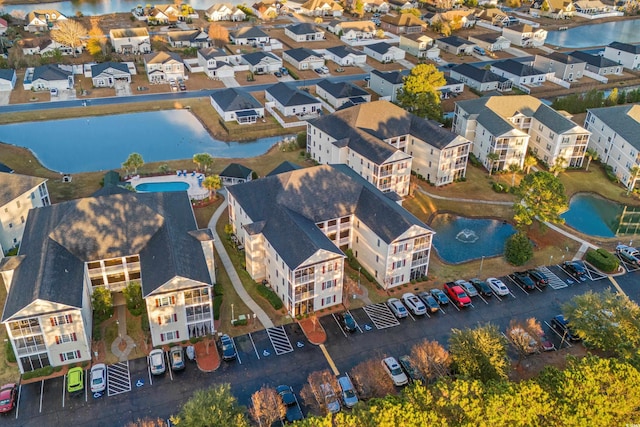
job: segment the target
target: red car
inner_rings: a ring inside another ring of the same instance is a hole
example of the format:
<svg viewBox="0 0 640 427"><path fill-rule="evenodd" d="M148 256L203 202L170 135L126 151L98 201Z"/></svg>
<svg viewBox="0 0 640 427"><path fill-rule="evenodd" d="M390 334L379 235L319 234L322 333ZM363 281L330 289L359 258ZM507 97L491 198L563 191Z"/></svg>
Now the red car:
<svg viewBox="0 0 640 427"><path fill-rule="evenodd" d="M17 388L16 384L11 383L3 385L0 389L0 413L6 413L12 410L15 406L16 399L17 395Z"/></svg>
<svg viewBox="0 0 640 427"><path fill-rule="evenodd" d="M462 288L461 286L455 285L452 281L444 284L443 288L445 292L449 297L452 301L460 307L464 307L468 306L472 303L470 298Z"/></svg>

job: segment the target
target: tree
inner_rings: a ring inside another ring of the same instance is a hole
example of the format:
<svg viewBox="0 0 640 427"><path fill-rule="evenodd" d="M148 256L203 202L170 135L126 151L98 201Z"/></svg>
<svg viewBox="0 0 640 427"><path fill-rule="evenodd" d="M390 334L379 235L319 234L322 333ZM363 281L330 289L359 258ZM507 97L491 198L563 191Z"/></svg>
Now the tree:
<svg viewBox="0 0 640 427"><path fill-rule="evenodd" d="M483 382L507 379L510 363L507 353L506 340L495 325L487 324L473 329L452 329L452 333L449 339L449 345L453 369L464 377L471 379L477 379Z"/></svg>
<svg viewBox="0 0 640 427"><path fill-rule="evenodd" d="M360 17L362 17L364 14L364 1L362 0L356 0L354 6L354 13L355 13Z"/></svg>
<svg viewBox="0 0 640 427"><path fill-rule="evenodd" d="M518 360L517 365L519 366L523 357L532 353L537 352L541 344L541 339L543 335L543 331L539 322L534 318L530 318L523 322L515 319L511 320L506 332L507 337L508 337L518 353Z"/></svg>
<svg viewBox="0 0 640 427"><path fill-rule="evenodd" d="M431 379L443 376L448 374L451 363L451 358L449 352L439 343L436 341L425 340L420 343L416 344L412 347L410 357L415 363L417 367L427 379Z"/></svg>
<svg viewBox="0 0 640 427"><path fill-rule="evenodd" d="M533 246L531 242L524 233L519 232L509 237L505 243L505 253L504 251L505 258L508 262L516 266L522 265L529 261L533 256Z"/></svg>
<svg viewBox="0 0 640 427"><path fill-rule="evenodd" d="M624 360L640 362L640 307L626 296L607 289L599 294L591 291L574 297L562 307L563 314L570 320L572 328L579 335L590 345L605 351L614 353Z"/></svg>
<svg viewBox="0 0 640 427"><path fill-rule="evenodd" d="M374 397L381 397L393 393L394 387L388 376L382 367L379 359L370 359L357 365L350 371L350 375L358 392L358 396L362 399L366 399Z"/></svg>
<svg viewBox="0 0 640 427"><path fill-rule="evenodd" d="M230 426L239 427L249 427L249 423L245 415L242 407L238 404L236 398L230 393L230 385L225 383L217 385L208 389L196 391L191 398L183 406L179 414L171 417L171 421L177 426L182 427L226 427Z"/></svg>
<svg viewBox="0 0 640 427"><path fill-rule="evenodd" d="M565 221L559 215L568 209L568 200L566 195L564 186L560 180L551 173L544 171L538 171L524 176L516 190L516 194L520 197L520 201L514 205L514 219L519 226L527 226L531 224L536 217L543 222L562 223Z"/></svg>
<svg viewBox="0 0 640 427"><path fill-rule="evenodd" d="M145 301L142 294L141 286L139 282L130 282L123 291L123 294L125 298L127 308L131 314L135 316L139 316L146 310L146 306Z"/></svg>
<svg viewBox="0 0 640 427"><path fill-rule="evenodd" d="M283 418L286 413L286 408L280 397L274 388L263 386L260 390L256 391L251 397L251 401L252 405L249 409L250 416L261 426L268 427L278 420Z"/></svg>
<svg viewBox="0 0 640 427"><path fill-rule="evenodd" d="M419 18L422 16L420 15L422 15L420 10L415 8L407 8L409 9L404 9L400 10L400 13L403 14L411 14Z"/></svg>
<svg viewBox="0 0 640 427"><path fill-rule="evenodd" d="M605 105L610 106L616 105L618 102L618 88L614 87L611 91L605 102Z"/></svg>
<svg viewBox="0 0 640 427"><path fill-rule="evenodd" d="M333 390L336 395L335 390L340 390L335 376L328 370L324 370L322 371L315 371L308 375L307 383L303 387L301 394L305 402L306 406L313 407L317 406L319 408L319 412L324 414L328 413L327 403L324 398L325 396L325 392L322 388L328 385Z"/></svg>
<svg viewBox="0 0 640 427"><path fill-rule="evenodd" d="M139 419L134 422L131 422L126 425L126 427L166 427L167 424L166 421L160 418L155 419L145 418L143 419Z"/></svg>
<svg viewBox="0 0 640 427"><path fill-rule="evenodd" d="M537 164L537 160L536 157L530 154L527 154L524 159L523 166L527 174L531 173L530 172L531 168Z"/></svg>
<svg viewBox="0 0 640 427"><path fill-rule="evenodd" d="M222 47L226 45L229 41L229 34L228 30L224 27L218 24L212 23L209 27L208 31L208 35L210 39L216 47Z"/></svg>
<svg viewBox="0 0 640 427"><path fill-rule="evenodd" d="M212 194L217 197L217 192L222 186L221 179L217 174L212 176L208 176L203 180L202 185L205 189L209 190L209 199L212 199Z"/></svg>
<svg viewBox="0 0 640 427"><path fill-rule="evenodd" d="M512 187L515 186L515 180L517 172L521 171L519 165L515 163L510 163L508 169L512 174Z"/></svg>
<svg viewBox="0 0 640 427"><path fill-rule="evenodd" d="M494 170L494 164L500 159L500 155L493 151L489 153L488 153L486 157L487 160L489 164L489 175L491 175L493 170Z"/></svg>
<svg viewBox="0 0 640 427"><path fill-rule="evenodd" d="M92 299L92 305L93 311L97 319L97 323L100 323L104 320L110 317L113 313L113 303L111 293L107 288L102 287L98 287L93 290Z"/></svg>
<svg viewBox="0 0 640 427"><path fill-rule="evenodd" d="M82 40L87 36L87 32L86 28L76 21L71 19L61 21L57 21L55 29L51 30L51 38L58 43L72 48L74 58L77 55L76 48L82 45Z"/></svg>
<svg viewBox="0 0 640 427"><path fill-rule="evenodd" d="M551 171L556 178L558 175L566 170L566 166L567 162L566 158L562 157L563 156L558 156L555 160L554 164L549 169L550 173Z"/></svg>
<svg viewBox="0 0 640 427"><path fill-rule="evenodd" d="M635 188L637 179L640 175L640 166L635 165L629 169L629 171L631 175L630 181L627 185L627 195Z"/></svg>
<svg viewBox="0 0 640 427"><path fill-rule="evenodd" d="M588 171L589 169L590 164L592 160L596 160L596 162L599 158L599 155L597 151L593 149L589 148L586 151L585 156L588 159L585 171Z"/></svg>
<svg viewBox="0 0 640 427"><path fill-rule="evenodd" d="M198 169L206 173L208 168L212 166L214 160L212 156L208 153L198 153L193 155L193 161L196 165Z"/></svg>
<svg viewBox="0 0 640 427"><path fill-rule="evenodd" d="M126 173L129 174L129 172L132 168L134 170L133 174L137 174L139 168L144 165L144 161L142 157L139 153L132 153L122 165L122 168L125 169Z"/></svg>
<svg viewBox="0 0 640 427"><path fill-rule="evenodd" d="M87 42L86 46L89 54L94 57L102 54L102 46L99 40L95 38L90 38Z"/></svg>
<svg viewBox="0 0 640 427"><path fill-rule="evenodd" d="M398 92L397 101L399 105L415 115L437 120L441 120L442 116L442 111L440 105L440 93L437 88L443 86L446 82L443 73L438 70L433 64L419 64L414 67L409 74L405 77L402 89Z"/></svg>

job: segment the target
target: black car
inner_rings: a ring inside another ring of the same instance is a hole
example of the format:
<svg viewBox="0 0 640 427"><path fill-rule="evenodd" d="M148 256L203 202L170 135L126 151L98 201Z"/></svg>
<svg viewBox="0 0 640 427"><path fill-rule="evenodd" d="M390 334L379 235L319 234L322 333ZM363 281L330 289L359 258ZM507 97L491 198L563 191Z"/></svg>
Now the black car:
<svg viewBox="0 0 640 427"><path fill-rule="evenodd" d="M527 273L531 279L532 279L536 286L541 287L539 288L545 287L547 286L549 282L547 276L543 273L540 271L536 269L529 269L531 270L527 270Z"/></svg>
<svg viewBox="0 0 640 427"><path fill-rule="evenodd" d="M281 78L282 77L282 73L278 71L276 71L275 73L274 71L274 76L278 78Z"/></svg>
<svg viewBox="0 0 640 427"><path fill-rule="evenodd" d="M583 264L577 261L565 261L562 265L563 269L569 274L577 280L583 282L587 280L587 272Z"/></svg>
<svg viewBox="0 0 640 427"><path fill-rule="evenodd" d="M338 313L336 316L338 320L341 325L346 331L351 332L355 331L357 327L356 324L355 320L351 314L352 313L346 312L342 312L344 313Z"/></svg>
<svg viewBox="0 0 640 427"><path fill-rule="evenodd" d="M491 297L493 294L492 290L486 282L476 278L469 280L472 284L477 290L480 295L484 297Z"/></svg>
<svg viewBox="0 0 640 427"><path fill-rule="evenodd" d="M404 371L412 382L419 382L424 384L426 382L424 377L420 371L411 361L410 357L407 355L399 357L398 361Z"/></svg>
<svg viewBox="0 0 640 427"><path fill-rule="evenodd" d="M228 335L224 334L220 338L220 344L222 351L222 356L223 360L233 360L237 358L236 350L235 346L231 338Z"/></svg>
<svg viewBox="0 0 640 427"><path fill-rule="evenodd" d="M450 301L448 297L443 290L435 288L430 291L432 296L435 298L440 305L445 305L449 303Z"/></svg>
<svg viewBox="0 0 640 427"><path fill-rule="evenodd" d="M526 290L532 290L536 287L535 283L531 278L527 272L514 272L512 276L513 280L520 286Z"/></svg>
<svg viewBox="0 0 640 427"><path fill-rule="evenodd" d="M434 297L430 294L427 292L421 292L417 294L419 295L418 296L423 302L426 306L428 312L433 313L438 312L440 308L438 303Z"/></svg>
<svg viewBox="0 0 640 427"><path fill-rule="evenodd" d="M551 325L565 340L576 342L581 341L581 339L576 332L572 330L567 319L561 314L555 316L551 321Z"/></svg>
<svg viewBox="0 0 640 427"><path fill-rule="evenodd" d="M285 417L288 422L292 422L300 420L304 418L303 414L297 399L291 387L287 385L281 385L276 388L277 392L281 398L286 408L286 413Z"/></svg>

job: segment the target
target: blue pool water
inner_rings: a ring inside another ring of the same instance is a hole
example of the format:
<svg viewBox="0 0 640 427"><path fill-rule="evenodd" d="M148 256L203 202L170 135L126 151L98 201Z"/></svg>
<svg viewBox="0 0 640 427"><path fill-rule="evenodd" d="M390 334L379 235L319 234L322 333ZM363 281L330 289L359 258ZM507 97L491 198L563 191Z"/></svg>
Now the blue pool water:
<svg viewBox="0 0 640 427"><path fill-rule="evenodd" d="M189 184L185 182L149 182L147 183L141 183L135 187L136 192L172 192L185 191L189 189Z"/></svg>
<svg viewBox="0 0 640 427"><path fill-rule="evenodd" d="M503 255L505 241L517 231L513 226L500 220L488 219L477 219L462 217L450 214L437 214L430 225L436 232L433 243L439 257L447 263L459 263L484 257Z"/></svg>
<svg viewBox="0 0 640 427"><path fill-rule="evenodd" d="M561 215L567 225L587 235L610 238L615 237L617 233L618 227L623 210L623 205L592 194L584 193L580 193L571 198L568 211Z"/></svg>

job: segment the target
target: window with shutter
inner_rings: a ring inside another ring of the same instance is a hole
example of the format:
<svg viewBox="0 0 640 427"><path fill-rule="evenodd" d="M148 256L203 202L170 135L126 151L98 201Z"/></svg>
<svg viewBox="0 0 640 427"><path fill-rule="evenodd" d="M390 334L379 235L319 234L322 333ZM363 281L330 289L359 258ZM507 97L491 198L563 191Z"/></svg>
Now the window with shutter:
<svg viewBox="0 0 640 427"><path fill-rule="evenodd" d="M162 342L166 341L165 340L165 334L163 333L161 333L160 336Z"/></svg>
<svg viewBox="0 0 640 427"><path fill-rule="evenodd" d="M158 324L161 325L162 324L161 317L162 316L158 316Z"/></svg>
<svg viewBox="0 0 640 427"><path fill-rule="evenodd" d="M176 334L176 339L179 339L179 331L176 331L175 336Z"/></svg>
<svg viewBox="0 0 640 427"><path fill-rule="evenodd" d="M72 335L73 341L77 341L77 336L75 332L73 332Z"/></svg>
<svg viewBox="0 0 640 427"><path fill-rule="evenodd" d="M62 362L66 361L65 360L65 359L63 354L58 355L60 356L61 363Z"/></svg>
<svg viewBox="0 0 640 427"><path fill-rule="evenodd" d="M56 340L56 344L60 344L61 340L61 337L60 336L56 336L55 339Z"/></svg>
<svg viewBox="0 0 640 427"><path fill-rule="evenodd" d="M81 353L80 350L77 350L76 353L76 357L79 358L81 357Z"/></svg>
<svg viewBox="0 0 640 427"><path fill-rule="evenodd" d="M177 315L175 312L173 315L174 321L178 322L177 321Z"/></svg>

